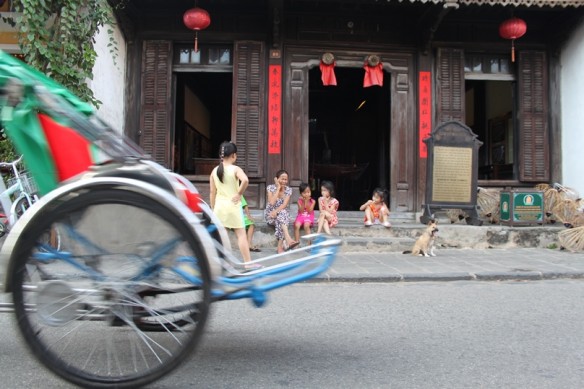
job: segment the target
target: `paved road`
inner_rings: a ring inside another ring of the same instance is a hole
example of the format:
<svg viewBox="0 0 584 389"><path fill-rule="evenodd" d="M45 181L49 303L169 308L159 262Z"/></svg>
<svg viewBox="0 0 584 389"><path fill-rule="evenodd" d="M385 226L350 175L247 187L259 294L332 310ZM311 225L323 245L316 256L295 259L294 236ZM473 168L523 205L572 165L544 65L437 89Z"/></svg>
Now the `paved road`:
<svg viewBox="0 0 584 389"><path fill-rule="evenodd" d="M180 369L149 387L158 389L217 388L265 389L286 388L470 388L580 388L584 378L584 325L584 309L581 303L584 296L584 283L580 280L522 281L495 282L458 281L454 282L340 283L294 285L274 292L265 308L256 309L247 301L229 301L216 304L201 347ZM11 325L11 316L2 315L0 321L4 330L0 335L0 368L3 372L2 387L6 389L35 388L71 388L36 365L24 350Z"/></svg>
<svg viewBox="0 0 584 389"><path fill-rule="evenodd" d="M524 282L476 282L472 281L391 283L343 283L300 285L284 288L273 294L266 308L257 309L242 301L218 303L202 348L183 368L152 387L157 389L198 387L255 389L294 388L484 388L580 388L584 378L584 335L582 299L584 295L584 282L577 280Z"/></svg>
<svg viewBox="0 0 584 389"><path fill-rule="evenodd" d="M290 286L273 293L266 309L254 309L248 301L222 302L217 304L201 352L183 368L152 388L225 387L257 388L292 387L471 387L578 387L583 378L584 312L580 303L584 294L584 254L549 249L517 249L474 250L452 249L437 250L437 257L418 257L397 253L341 253L331 269L310 284ZM55 388L70 387L38 367L35 361L25 352L12 324L12 314L0 315L2 326L0 357L4 388L38 387ZM518 280L531 282L476 282ZM254 255L267 255L269 250Z"/></svg>

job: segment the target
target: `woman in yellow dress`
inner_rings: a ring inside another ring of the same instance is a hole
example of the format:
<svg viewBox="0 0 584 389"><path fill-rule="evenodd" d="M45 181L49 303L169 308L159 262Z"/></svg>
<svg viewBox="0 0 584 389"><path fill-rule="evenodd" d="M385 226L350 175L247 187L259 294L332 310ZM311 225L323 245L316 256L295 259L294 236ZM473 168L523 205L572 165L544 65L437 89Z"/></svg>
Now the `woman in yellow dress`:
<svg viewBox="0 0 584 389"><path fill-rule="evenodd" d="M235 144L230 142L223 142L220 147L220 155L221 161L219 165L214 168L210 176L210 204L214 212L225 228L232 229L235 233L237 238L239 249L242 255L244 263L251 262L251 255L245 229L243 212L241 202L241 198L250 181L247 176L241 168L235 165L237 158L237 148ZM262 266L256 264L244 265L246 270L256 269Z"/></svg>

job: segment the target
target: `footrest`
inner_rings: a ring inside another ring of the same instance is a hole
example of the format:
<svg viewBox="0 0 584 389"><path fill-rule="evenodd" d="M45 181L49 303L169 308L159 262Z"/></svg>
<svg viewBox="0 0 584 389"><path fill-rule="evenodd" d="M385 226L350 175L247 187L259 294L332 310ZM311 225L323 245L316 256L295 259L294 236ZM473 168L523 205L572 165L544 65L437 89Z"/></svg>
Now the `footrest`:
<svg viewBox="0 0 584 389"><path fill-rule="evenodd" d="M228 272L214 280L213 294L216 301L230 299L251 298L260 307L265 301L264 293L277 288L310 279L327 270L332 264L341 245L341 240L328 238L318 234L312 234L308 239L314 241L312 245L269 256L252 261L251 263L263 265L261 269L245 272L237 271L237 265L244 266L241 262L227 268Z"/></svg>

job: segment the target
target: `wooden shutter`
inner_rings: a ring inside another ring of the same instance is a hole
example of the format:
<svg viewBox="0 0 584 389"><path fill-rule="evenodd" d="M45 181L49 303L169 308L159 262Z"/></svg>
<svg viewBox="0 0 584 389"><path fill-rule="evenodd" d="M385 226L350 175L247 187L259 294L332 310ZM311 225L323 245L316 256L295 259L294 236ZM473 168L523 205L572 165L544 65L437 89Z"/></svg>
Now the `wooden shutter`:
<svg viewBox="0 0 584 389"><path fill-rule="evenodd" d="M243 168L247 175L251 177L263 177L263 164L265 129L264 108L265 86L265 59L264 46L262 42L244 41L235 42L234 61L233 116L232 121L232 139L238 146L238 165Z"/></svg>
<svg viewBox="0 0 584 389"><path fill-rule="evenodd" d="M171 42L167 41L145 41L143 47L140 127L140 133L139 144L155 161L167 167L172 167L171 160L171 117L172 113L171 100L171 71L172 67Z"/></svg>
<svg viewBox="0 0 584 389"><path fill-rule="evenodd" d="M518 77L518 88L519 108L518 112L519 136L519 181L538 182L548 182L550 178L550 165L548 107L548 80L546 54L540 51L520 51L518 61L519 68Z"/></svg>
<svg viewBox="0 0 584 389"><path fill-rule="evenodd" d="M437 119L436 124L454 120L463 123L465 122L465 115L464 98L465 94L464 71L464 53L462 49L440 48L437 54L436 89L437 95Z"/></svg>

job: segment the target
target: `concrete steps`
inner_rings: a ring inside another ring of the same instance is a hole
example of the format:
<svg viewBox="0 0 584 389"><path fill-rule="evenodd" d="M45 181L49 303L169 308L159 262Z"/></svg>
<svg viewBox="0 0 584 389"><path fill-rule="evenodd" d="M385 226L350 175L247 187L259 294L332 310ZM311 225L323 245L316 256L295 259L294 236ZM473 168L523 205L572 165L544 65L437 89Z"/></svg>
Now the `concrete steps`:
<svg viewBox="0 0 584 389"><path fill-rule="evenodd" d="M533 247L547 248L557 244L557 234L565 227L552 225L517 226L495 225L471 226L462 222L453 224L446 218L438 215L439 229L437 240L437 249L444 248L475 248L479 249L494 248ZM415 241L424 230L424 225L419 222L419 214L409 213L392 213L391 218L392 227L388 229L380 225L375 225L366 229L363 225L363 214L359 212L346 212L339 212L339 224L332 231L333 235L341 238L343 242L341 250L345 252L399 252L411 249ZM251 212L256 224L253 243L261 248L274 248L276 244L274 236L274 230L263 221L263 212L255 210ZM231 234L233 248L237 247L233 234ZM293 237L293 225L289 230Z"/></svg>

